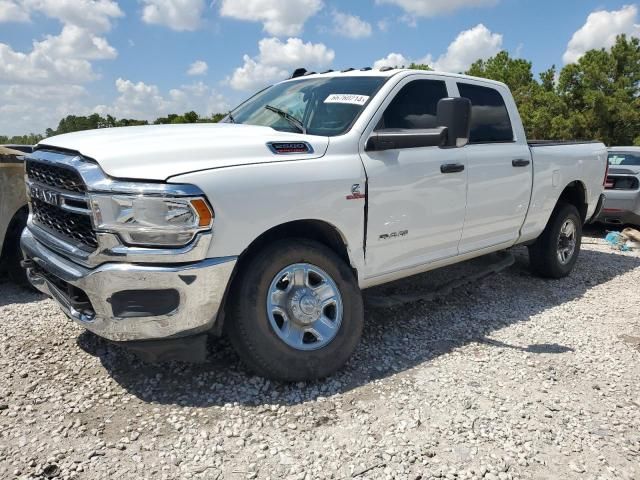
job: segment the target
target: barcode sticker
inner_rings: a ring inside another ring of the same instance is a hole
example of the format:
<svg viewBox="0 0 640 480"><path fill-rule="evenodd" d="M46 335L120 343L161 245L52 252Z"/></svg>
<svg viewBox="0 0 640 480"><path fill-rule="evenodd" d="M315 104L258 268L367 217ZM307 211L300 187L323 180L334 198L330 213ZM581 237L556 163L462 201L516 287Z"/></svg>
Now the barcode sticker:
<svg viewBox="0 0 640 480"><path fill-rule="evenodd" d="M361 106L365 104L368 100L369 96L354 94L331 94L325 99L324 103L338 103L359 105Z"/></svg>

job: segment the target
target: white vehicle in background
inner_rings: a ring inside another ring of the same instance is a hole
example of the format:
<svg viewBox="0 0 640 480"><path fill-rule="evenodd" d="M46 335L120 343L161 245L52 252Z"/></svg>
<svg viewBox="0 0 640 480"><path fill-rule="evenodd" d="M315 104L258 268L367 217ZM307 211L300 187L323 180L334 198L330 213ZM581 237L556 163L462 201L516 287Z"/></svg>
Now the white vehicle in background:
<svg viewBox="0 0 640 480"><path fill-rule="evenodd" d="M599 143L528 143L514 100L505 84L467 76L401 69L353 70L310 75L297 70L295 77L263 90L232 111L223 123L116 128L76 133L45 139L26 162L32 216L21 240L32 284L58 301L67 316L99 336L156 352L182 348L202 352L208 333L226 333L243 361L258 374L291 382L327 376L342 366L353 353L365 324L360 290L518 245L529 245L532 270L545 277L559 278L570 274L578 257L583 224L599 214L607 159L606 147Z"/></svg>
<svg viewBox="0 0 640 480"><path fill-rule="evenodd" d="M25 271L20 265L22 258L20 246L20 236L26 225L28 214L27 200L24 185L24 155L31 152L32 147L21 145L0 145L0 271L6 271L13 282L22 285L28 285Z"/></svg>
<svg viewBox="0 0 640 480"><path fill-rule="evenodd" d="M598 219L602 223L613 226L623 226L628 224L640 226L640 147L611 147L609 151L609 169L605 187L605 194L606 198L602 212Z"/></svg>

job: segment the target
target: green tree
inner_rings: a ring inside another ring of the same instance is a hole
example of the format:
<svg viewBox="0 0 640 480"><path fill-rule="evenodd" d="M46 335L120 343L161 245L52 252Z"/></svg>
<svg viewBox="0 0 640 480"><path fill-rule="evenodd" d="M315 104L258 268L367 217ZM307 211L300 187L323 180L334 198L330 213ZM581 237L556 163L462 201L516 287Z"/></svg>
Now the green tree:
<svg viewBox="0 0 640 480"><path fill-rule="evenodd" d="M32 134L13 136L0 136L0 145L5 144L10 144L33 145L44 139L43 135L31 133Z"/></svg>
<svg viewBox="0 0 640 480"><path fill-rule="evenodd" d="M561 138L562 125L558 127L556 132L553 122L563 109L563 103L557 95L553 86L553 78L555 74L555 67L541 75L542 84L538 83L534 78L532 63L523 59L511 58L507 51L503 51L486 60L479 60L473 63L466 74L478 77L486 78L502 82L509 86L518 107L528 138ZM545 104L553 106L547 109L543 108Z"/></svg>
<svg viewBox="0 0 640 480"><path fill-rule="evenodd" d="M501 51L497 55L486 60L479 60L472 64L466 74L474 76L492 79L507 84L514 93L523 89L529 89L534 83L534 76L532 70L532 63L522 59L512 59L506 51Z"/></svg>
<svg viewBox="0 0 640 480"><path fill-rule="evenodd" d="M213 123L218 123L228 115L227 113L216 113L215 115L214 113L209 121Z"/></svg>
<svg viewBox="0 0 640 480"><path fill-rule="evenodd" d="M620 35L610 52L603 49L588 51L577 63L566 66L560 74L558 89L560 93L571 107L569 114L569 122L573 135L580 138L599 139L610 145L620 145L639 144L640 128L640 39Z"/></svg>
<svg viewBox="0 0 640 480"><path fill-rule="evenodd" d="M431 71L432 69L429 65L425 64L420 64L414 63L412 62L408 68L412 69L428 71Z"/></svg>
<svg viewBox="0 0 640 480"><path fill-rule="evenodd" d="M590 50L577 63L568 65L558 74L554 66L540 74L540 82L534 79L531 63L525 60L510 58L507 52L501 52L492 58L475 62L466 73L472 75L492 79L506 83L512 91L529 138L566 139L592 139L602 141L609 145L619 145L640 144L640 40L621 35L611 50Z"/></svg>

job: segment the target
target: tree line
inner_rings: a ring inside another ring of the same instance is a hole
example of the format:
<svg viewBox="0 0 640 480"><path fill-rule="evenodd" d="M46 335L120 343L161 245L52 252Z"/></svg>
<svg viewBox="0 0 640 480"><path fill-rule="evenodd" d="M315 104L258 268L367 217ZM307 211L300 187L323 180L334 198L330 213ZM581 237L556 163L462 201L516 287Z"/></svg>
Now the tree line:
<svg viewBox="0 0 640 480"><path fill-rule="evenodd" d="M47 128L44 134L36 134L32 133L24 135L12 136L4 136L0 135L0 144L22 144L33 145L46 138L57 135L79 131L94 129L159 124L213 123L216 123L226 116L226 113L216 113L209 117L200 117L194 110L180 115L176 114L170 114L165 117L160 117L153 121L130 119L117 119L110 115L102 116L96 113L86 116L69 115L60 120L56 129Z"/></svg>
<svg viewBox="0 0 640 480"><path fill-rule="evenodd" d="M608 145L640 145L640 39L620 35L610 50L601 49L588 51L578 62L566 66L559 71L553 66L535 78L531 61L512 57L505 50L486 60L478 60L464 73L506 83L512 90L529 139L569 140L573 139L601 141ZM34 144L47 137L82 130L135 125L218 122L225 117L225 113L214 114L210 117L201 117L192 110L181 115L173 114L158 118L153 122L131 119L117 119L110 115L68 116L62 119L55 130L48 127L44 135L32 134L10 137L0 135L0 143ZM411 64L411 68L430 69L425 65Z"/></svg>

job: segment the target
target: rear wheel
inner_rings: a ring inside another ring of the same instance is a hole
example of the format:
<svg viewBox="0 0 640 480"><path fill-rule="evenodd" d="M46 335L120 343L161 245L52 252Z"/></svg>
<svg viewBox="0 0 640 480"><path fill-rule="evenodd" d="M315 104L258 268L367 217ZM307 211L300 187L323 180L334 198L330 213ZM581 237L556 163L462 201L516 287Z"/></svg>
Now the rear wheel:
<svg viewBox="0 0 640 480"><path fill-rule="evenodd" d="M231 342L241 358L253 371L265 377L286 381L312 380L330 375L344 365L353 352L361 336L363 324L363 309L361 295L353 272L337 254L323 244L304 239L278 241L257 254L243 267L230 298L230 317L225 326Z"/></svg>
<svg viewBox="0 0 640 480"><path fill-rule="evenodd" d="M531 269L538 275L549 278L561 278L567 276L572 271L579 256L582 236L582 220L576 207L570 204L562 203L557 206L543 233L529 249L529 253Z"/></svg>

